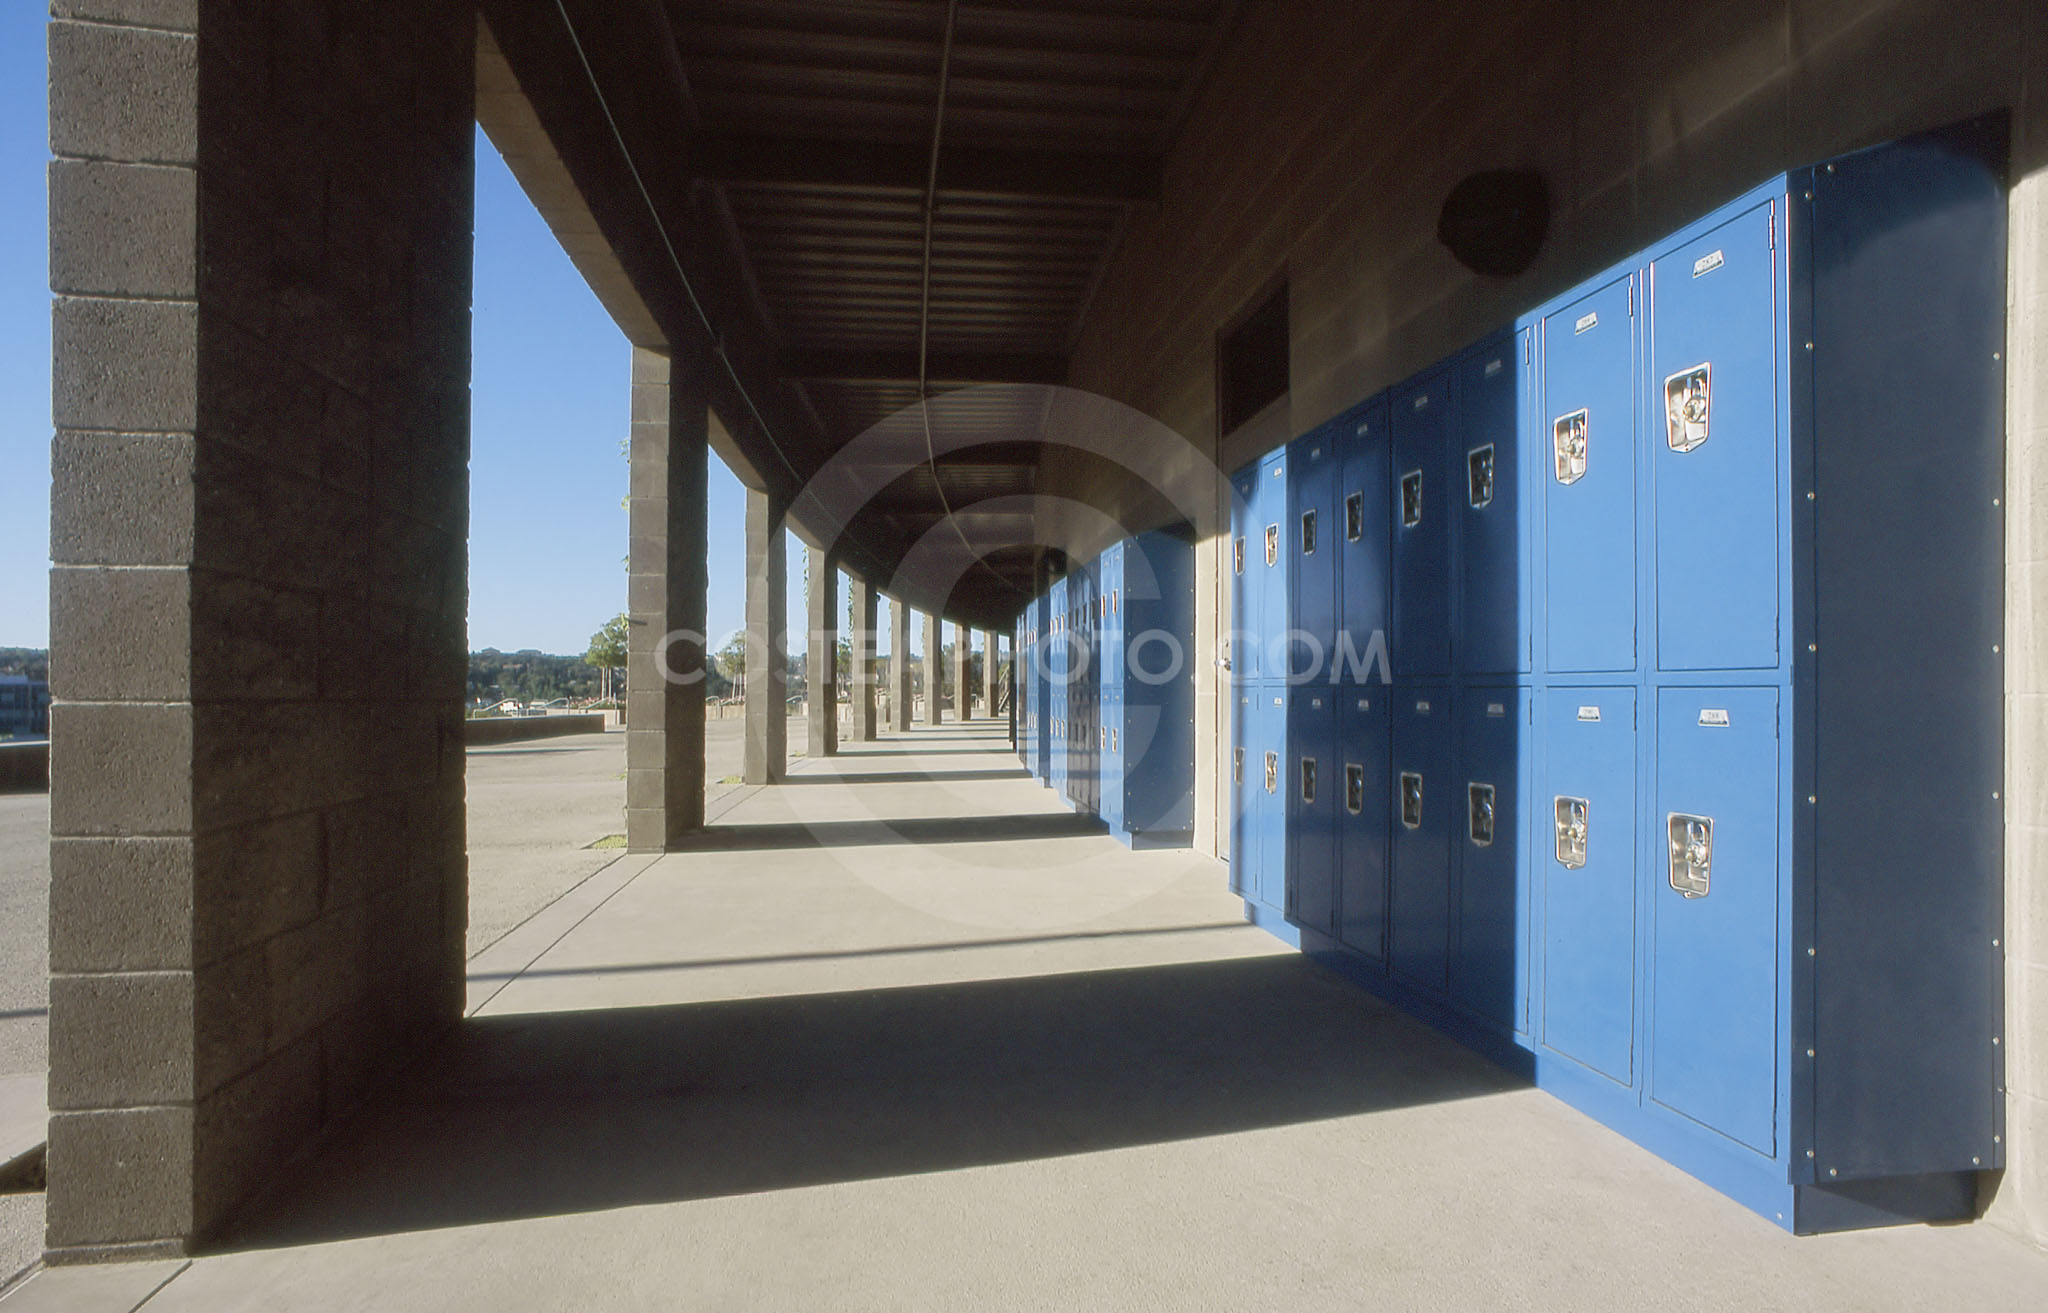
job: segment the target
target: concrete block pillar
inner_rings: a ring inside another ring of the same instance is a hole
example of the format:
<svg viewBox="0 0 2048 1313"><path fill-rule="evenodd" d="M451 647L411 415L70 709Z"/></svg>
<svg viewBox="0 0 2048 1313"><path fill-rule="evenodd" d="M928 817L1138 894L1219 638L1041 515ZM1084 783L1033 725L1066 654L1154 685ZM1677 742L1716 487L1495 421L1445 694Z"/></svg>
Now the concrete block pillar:
<svg viewBox="0 0 2048 1313"><path fill-rule="evenodd" d="M665 355L638 347L632 350L632 422L629 446L629 619L627 721L627 843L632 851L660 853L703 824L705 787L705 634L707 567L708 352L701 343Z"/></svg>
<svg viewBox="0 0 2048 1313"><path fill-rule="evenodd" d="M942 721L941 711L945 679L945 663L941 643L943 628L941 620L935 612L925 616L924 656L923 667L925 674L926 693L924 723L928 726L938 726Z"/></svg>
<svg viewBox="0 0 2048 1313"><path fill-rule="evenodd" d="M786 544L782 510L767 491L746 489L746 569L745 582L746 648L743 780L752 785L776 784L786 776L787 760Z"/></svg>
<svg viewBox="0 0 2048 1313"><path fill-rule="evenodd" d="M864 743L873 741L876 735L876 701L877 593L867 581L850 575L849 617L852 669L844 673L850 684L851 718L848 736L850 742Z"/></svg>
<svg viewBox="0 0 2048 1313"><path fill-rule="evenodd" d="M908 605L898 598L890 598L891 618L890 696L892 729L897 733L908 733L912 722L912 683L910 675L910 615Z"/></svg>
<svg viewBox="0 0 2048 1313"><path fill-rule="evenodd" d="M809 564L807 678L807 752L814 757L833 755L837 749L839 678L837 616L838 572L822 549L809 547Z"/></svg>
<svg viewBox="0 0 2048 1313"><path fill-rule="evenodd" d="M972 629L956 622L952 682L958 720L964 723L971 719L974 688L972 677Z"/></svg>
<svg viewBox="0 0 2048 1313"><path fill-rule="evenodd" d="M222 4L62 4L48 30L53 387L50 1011L47 1255L56 1262L187 1253L408 1055L461 1017L466 916L463 748L475 14L467 0L422 0L395 24L381 7L321 6L319 27Z"/></svg>
<svg viewBox="0 0 2048 1313"><path fill-rule="evenodd" d="M1001 687L1000 637L996 631L989 631L984 634L983 672L982 682L983 688L984 714L992 718L996 716L998 708L1001 704Z"/></svg>

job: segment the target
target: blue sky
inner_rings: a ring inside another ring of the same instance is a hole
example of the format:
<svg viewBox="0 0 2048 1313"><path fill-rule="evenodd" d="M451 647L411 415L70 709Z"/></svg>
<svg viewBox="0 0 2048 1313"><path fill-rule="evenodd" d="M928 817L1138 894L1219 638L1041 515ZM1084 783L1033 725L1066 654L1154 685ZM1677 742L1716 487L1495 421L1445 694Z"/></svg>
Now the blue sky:
<svg viewBox="0 0 2048 1313"><path fill-rule="evenodd" d="M629 349L485 138L479 132L472 425L470 646L580 653L596 628L625 605L626 465L618 447L627 430ZM45 168L48 158L42 5L0 4L0 646L46 646L50 411ZM711 640L717 643L743 623L742 564L734 554L713 552L707 609ZM741 486L714 456L711 465L708 541L737 542L744 531ZM803 634L802 557L794 538L790 541L789 621L792 635Z"/></svg>

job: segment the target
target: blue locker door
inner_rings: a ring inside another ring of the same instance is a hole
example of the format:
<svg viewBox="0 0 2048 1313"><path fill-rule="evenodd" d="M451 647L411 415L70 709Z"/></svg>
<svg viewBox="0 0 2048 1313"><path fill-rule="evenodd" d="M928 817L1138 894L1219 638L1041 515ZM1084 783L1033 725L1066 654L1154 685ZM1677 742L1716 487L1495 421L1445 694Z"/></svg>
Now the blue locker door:
<svg viewBox="0 0 2048 1313"><path fill-rule="evenodd" d="M1259 899L1269 906L1284 911L1286 898L1287 850L1286 778L1287 774L1287 717L1286 696L1279 688L1270 686L1257 691L1257 725L1258 769L1256 798L1257 810L1256 830L1259 847Z"/></svg>
<svg viewBox="0 0 2048 1313"><path fill-rule="evenodd" d="M1542 381L1537 444L1545 462L1545 660L1548 671L1563 673L1629 671L1636 669L1637 503L1636 455L1638 418L1635 328L1635 275L1615 281L1544 319L1542 326Z"/></svg>
<svg viewBox="0 0 2048 1313"><path fill-rule="evenodd" d="M1067 580L1063 579L1053 584L1048 601L1048 705L1046 710L1049 729L1047 782L1058 798L1065 800L1068 768L1068 742L1067 727L1070 659L1072 654Z"/></svg>
<svg viewBox="0 0 2048 1313"><path fill-rule="evenodd" d="M1256 825L1257 801L1253 790L1259 778L1255 725L1257 688L1240 683L1232 686L1231 744L1227 764L1231 786L1231 810L1229 839L1230 887L1242 897L1255 897L1258 888L1257 865L1258 850Z"/></svg>
<svg viewBox="0 0 2048 1313"><path fill-rule="evenodd" d="M1436 685L1389 690L1392 727L1392 775L1389 792L1391 848L1390 867L1390 967L1404 981L1440 994L1447 989L1451 907L1451 826L1463 807L1462 791L1452 777L1453 721L1450 690Z"/></svg>
<svg viewBox="0 0 2048 1313"><path fill-rule="evenodd" d="M1289 771L1285 782L1288 825L1289 897L1288 913L1295 923L1328 936L1335 934L1337 863L1332 761L1336 723L1336 691L1321 683L1294 689L1289 696Z"/></svg>
<svg viewBox="0 0 2048 1313"><path fill-rule="evenodd" d="M1778 424L1783 338L1779 331L1775 203L1754 207L1652 265L1651 382L1657 422L1649 437L1656 488L1658 662L1666 670L1764 669L1778 664L1779 534L1783 457Z"/></svg>
<svg viewBox="0 0 2048 1313"><path fill-rule="evenodd" d="M1332 654L1332 663L1342 667L1344 682L1383 684L1388 675L1387 627L1390 579L1389 486L1390 433L1385 402L1376 400L1350 418L1348 436L1340 428L1341 461L1333 525L1339 556L1338 652Z"/></svg>
<svg viewBox="0 0 2048 1313"><path fill-rule="evenodd" d="M1461 690L1457 709L1459 747L1453 845L1459 855L1457 921L1451 981L1453 996L1476 1016L1502 1031L1526 1031L1527 892L1524 797L1530 748L1527 694L1514 687L1475 687Z"/></svg>
<svg viewBox="0 0 2048 1313"><path fill-rule="evenodd" d="M1778 693L1771 688L1664 689L1659 692L1655 861L1652 867L1652 1020L1648 1090L1656 1101L1767 1155L1774 1155L1778 1049L1779 865ZM1697 843L1705 851L1705 872L1681 861Z"/></svg>
<svg viewBox="0 0 2048 1313"><path fill-rule="evenodd" d="M1257 636L1263 613L1263 602L1257 590L1265 575L1258 565L1260 538L1258 519L1261 465L1255 462L1232 477L1232 535L1228 549L1233 605L1226 657L1233 680L1252 681L1261 677L1261 641Z"/></svg>
<svg viewBox="0 0 2048 1313"><path fill-rule="evenodd" d="M1454 441L1452 445L1455 512L1459 528L1456 660L1461 673L1510 676L1530 670L1528 566L1523 508L1518 405L1526 336L1503 331L1461 356L1453 366Z"/></svg>
<svg viewBox="0 0 2048 1313"><path fill-rule="evenodd" d="M1633 688L1569 688L1549 690L1545 700L1542 783L1535 793L1537 842L1533 859L1542 907L1543 1016L1537 1033L1545 1046L1626 1085L1634 1085L1638 845L1636 694Z"/></svg>
<svg viewBox="0 0 2048 1313"><path fill-rule="evenodd" d="M1341 776L1332 782L1339 833L1339 941L1376 962L1386 961L1389 796L1391 791L1387 689L1375 688L1339 688L1339 734L1335 758Z"/></svg>
<svg viewBox="0 0 2048 1313"><path fill-rule="evenodd" d="M1246 570L1260 574L1254 591L1258 601L1258 614L1253 629L1260 652L1257 668L1265 678L1285 678L1284 640L1290 621L1291 591L1288 578L1292 560L1287 541L1289 457L1284 449L1267 457L1261 465L1254 523L1255 536Z"/></svg>
<svg viewBox="0 0 2048 1313"><path fill-rule="evenodd" d="M1328 688L1329 661L1336 630L1336 549L1331 533L1339 470L1339 453L1334 432L1323 428L1293 444L1289 475L1288 549L1292 554L1292 604L1287 677L1293 682L1313 682Z"/></svg>
<svg viewBox="0 0 2048 1313"><path fill-rule="evenodd" d="M1390 401L1392 437L1392 484L1389 503L1393 526L1391 655L1394 678L1404 680L1449 674L1451 659L1451 505L1449 372L1437 370L1395 390Z"/></svg>

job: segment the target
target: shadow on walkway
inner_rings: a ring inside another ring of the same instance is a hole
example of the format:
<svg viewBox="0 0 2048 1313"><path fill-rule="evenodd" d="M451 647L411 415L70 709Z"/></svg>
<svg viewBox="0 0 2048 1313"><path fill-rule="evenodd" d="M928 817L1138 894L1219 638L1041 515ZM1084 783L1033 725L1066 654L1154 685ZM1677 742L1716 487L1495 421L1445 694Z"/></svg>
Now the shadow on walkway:
<svg viewBox="0 0 2048 1313"><path fill-rule="evenodd" d="M626 1009L492 1016L465 1021L448 1052L352 1125L226 1236L225 1248L270 1247L802 1187L1094 1152L1492 1094L1519 1087L1514 1078L1409 1021L1296 955L1273 956L979 982Z"/></svg>
<svg viewBox="0 0 2048 1313"><path fill-rule="evenodd" d="M782 782L787 785L843 784L847 785L946 782L995 782L1030 778L1029 772L1021 769L972 771L965 770L897 771L865 773L850 771L840 774L815 773L811 774L792 774Z"/></svg>
<svg viewBox="0 0 2048 1313"><path fill-rule="evenodd" d="M858 820L712 825L672 843L669 852L769 851L800 848L1022 841L1107 834L1106 824L1096 818L1071 812L949 817L901 817L884 820ZM850 777L842 782L857 783L860 777Z"/></svg>

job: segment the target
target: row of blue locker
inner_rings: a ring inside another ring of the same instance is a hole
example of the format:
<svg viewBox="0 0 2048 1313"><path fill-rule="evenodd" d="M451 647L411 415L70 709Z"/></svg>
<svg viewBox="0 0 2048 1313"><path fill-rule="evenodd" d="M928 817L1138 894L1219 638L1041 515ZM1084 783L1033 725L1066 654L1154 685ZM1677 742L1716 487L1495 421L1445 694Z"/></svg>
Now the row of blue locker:
<svg viewBox="0 0 2048 1313"><path fill-rule="evenodd" d="M1535 315L1333 419L1234 475L1231 564L1241 595L1229 663L1235 679L1352 682L1375 673L1398 679L1669 672L1680 675L1783 669L1787 511L1781 441L1790 402L1784 323L1783 197L1754 196L1640 263L1599 278Z"/></svg>
<svg viewBox="0 0 2048 1313"><path fill-rule="evenodd" d="M1079 812L1100 816L1120 842L1139 847L1188 846L1193 834L1193 548L1186 533L1160 530L1121 540L1057 580L1017 618L1014 671L1020 755L1030 770Z"/></svg>
<svg viewBox="0 0 2048 1313"><path fill-rule="evenodd" d="M2003 200L1998 129L1975 123L1781 176L1239 471L1231 525L1232 879L1250 915L1785 1226L1804 1231L1969 1213L1979 1173L2001 1163L2001 764Z"/></svg>
<svg viewBox="0 0 2048 1313"><path fill-rule="evenodd" d="M1626 1087L1647 1074L1649 1097L1724 1137L1774 1159L1780 1146L1775 1019L1784 833L1777 810L1782 772L1778 691L1770 687L1664 688L1644 698L1637 686L1402 685L1384 688L1239 690L1232 875L1237 891L1386 973L1394 983L1502 1039L1543 1048ZM1638 1022L1645 1019L1651 1050L1638 1054Z"/></svg>

